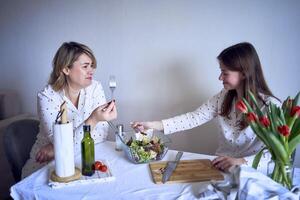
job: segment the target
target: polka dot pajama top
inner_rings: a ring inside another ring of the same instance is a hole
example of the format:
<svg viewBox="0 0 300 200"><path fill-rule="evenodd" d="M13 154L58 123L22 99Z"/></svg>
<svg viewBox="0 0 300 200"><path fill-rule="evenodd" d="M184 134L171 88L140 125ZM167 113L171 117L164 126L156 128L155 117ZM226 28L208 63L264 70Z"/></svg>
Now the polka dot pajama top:
<svg viewBox="0 0 300 200"><path fill-rule="evenodd" d="M81 90L80 93L78 105L78 109L74 106L72 102L65 96L64 90L58 91L59 92L54 91L50 85L46 86L43 91L39 92L37 96L38 100L37 108L38 114L40 121L40 132L38 133L36 141L32 148L29 159L26 163L22 170L22 178L26 177L38 169L42 167L48 163L43 163L41 164L36 162L35 159L36 154L41 147L49 143L53 143L53 124L60 109L60 106L65 100L67 105L67 109L68 120L73 123L74 139L74 150L75 154L80 153L81 149L81 141L83 137L83 126L84 122L91 114L94 109L101 105L105 104L106 100L103 89L100 83L94 80L91 85ZM96 126L91 133L92 138L93 137L95 144L103 141L106 139L108 132L108 126L107 122L99 122Z"/></svg>
<svg viewBox="0 0 300 200"><path fill-rule="evenodd" d="M236 101L233 102L229 118L219 115L221 112L221 106L227 92L224 88L223 90L209 100L194 111L171 118L162 120L165 134L170 134L175 132L182 131L196 127L209 121L214 118L218 119L219 132L218 133L218 147L216 151L216 154L238 158L243 158L246 160L248 165L252 165L255 154L263 148L263 143L257 138L255 134L249 126L243 130L239 130L239 127L237 126L237 122L242 119L242 113L236 111L236 106L235 108ZM261 94L261 96L267 103L272 102L280 106L280 103L277 99ZM265 152L264 157L267 161L270 157L270 154Z"/></svg>

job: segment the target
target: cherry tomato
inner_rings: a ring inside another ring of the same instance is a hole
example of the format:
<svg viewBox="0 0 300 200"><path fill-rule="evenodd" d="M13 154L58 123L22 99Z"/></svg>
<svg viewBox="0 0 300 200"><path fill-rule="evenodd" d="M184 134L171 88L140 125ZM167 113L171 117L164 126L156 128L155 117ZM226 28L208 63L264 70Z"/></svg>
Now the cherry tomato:
<svg viewBox="0 0 300 200"><path fill-rule="evenodd" d="M99 170L102 172L106 172L107 170L107 166L106 165L102 165Z"/></svg>
<svg viewBox="0 0 300 200"><path fill-rule="evenodd" d="M96 161L94 164L95 171L96 170L100 170L101 166L103 165L100 161Z"/></svg>

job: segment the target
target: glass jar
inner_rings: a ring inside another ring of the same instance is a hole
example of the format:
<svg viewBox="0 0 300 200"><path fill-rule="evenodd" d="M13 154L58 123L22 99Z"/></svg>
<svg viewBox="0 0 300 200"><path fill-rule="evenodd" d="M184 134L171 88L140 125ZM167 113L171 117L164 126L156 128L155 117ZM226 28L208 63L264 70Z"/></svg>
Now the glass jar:
<svg viewBox="0 0 300 200"><path fill-rule="evenodd" d="M286 163L284 163L278 160L273 160L272 158L272 160L268 162L267 170L267 174L270 178L279 183L285 187L289 189L291 189L293 184L293 163L291 158L290 161Z"/></svg>
<svg viewBox="0 0 300 200"><path fill-rule="evenodd" d="M115 150L120 151L122 151L122 142L121 137L123 136L124 126L122 124L118 124L117 126L118 132L115 133L115 144L116 142Z"/></svg>

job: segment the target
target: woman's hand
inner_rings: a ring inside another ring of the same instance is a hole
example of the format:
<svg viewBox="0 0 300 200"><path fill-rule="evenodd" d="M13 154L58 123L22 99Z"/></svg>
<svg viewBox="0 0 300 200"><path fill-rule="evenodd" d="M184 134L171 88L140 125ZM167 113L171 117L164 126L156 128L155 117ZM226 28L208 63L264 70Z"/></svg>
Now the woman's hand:
<svg viewBox="0 0 300 200"><path fill-rule="evenodd" d="M137 132L143 132L148 129L154 129L159 131L163 131L163 125L162 121L154 121L150 122L133 122L131 123L131 127Z"/></svg>
<svg viewBox="0 0 300 200"><path fill-rule="evenodd" d="M37 162L41 163L50 161L54 159L54 148L52 143L50 143L46 145L41 148L37 153L35 158Z"/></svg>
<svg viewBox="0 0 300 200"><path fill-rule="evenodd" d="M91 125L93 129L96 125L99 121L110 121L117 118L117 111L115 101L111 101L111 102L100 106L95 109L90 116L86 121L86 124Z"/></svg>
<svg viewBox="0 0 300 200"><path fill-rule="evenodd" d="M246 160L243 158L235 158L227 156L219 156L213 160L212 163L214 167L222 171L228 172L230 167L237 165L241 165L246 163Z"/></svg>

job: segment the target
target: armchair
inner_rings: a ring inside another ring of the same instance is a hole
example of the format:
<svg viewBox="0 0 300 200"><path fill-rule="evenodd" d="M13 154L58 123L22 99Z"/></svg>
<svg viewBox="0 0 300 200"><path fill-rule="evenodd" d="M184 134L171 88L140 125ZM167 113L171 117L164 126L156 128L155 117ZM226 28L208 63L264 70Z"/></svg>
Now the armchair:
<svg viewBox="0 0 300 200"><path fill-rule="evenodd" d="M0 145L0 172L1 176L0 187L0 199L4 199L8 197L9 197L9 190L10 186L14 184L14 180L12 172L11 172L9 164L7 160L4 152L3 141L3 135L5 131L7 126L16 121L24 119L35 119L37 118L30 114L21 114L20 107L20 99L17 94L16 92L8 90L0 90Z"/></svg>

